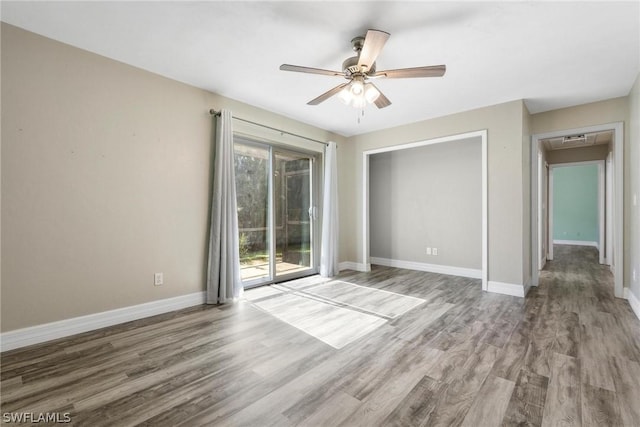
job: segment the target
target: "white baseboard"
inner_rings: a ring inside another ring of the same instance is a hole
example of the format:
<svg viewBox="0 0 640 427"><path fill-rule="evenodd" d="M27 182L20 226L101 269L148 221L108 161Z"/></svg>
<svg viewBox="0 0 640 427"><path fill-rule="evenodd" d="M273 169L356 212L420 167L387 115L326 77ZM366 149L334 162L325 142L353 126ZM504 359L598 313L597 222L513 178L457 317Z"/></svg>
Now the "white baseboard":
<svg viewBox="0 0 640 427"><path fill-rule="evenodd" d="M567 240L553 240L553 244L564 245L588 246L590 246L595 247L599 249L599 245L598 242L592 241L587 241Z"/></svg>
<svg viewBox="0 0 640 427"><path fill-rule="evenodd" d="M523 285L492 281L488 281L487 291L497 293L503 294L520 297L524 297L526 293Z"/></svg>
<svg viewBox="0 0 640 427"><path fill-rule="evenodd" d="M205 292L198 292L185 295L102 312L11 331L0 334L0 351L6 351L69 336L148 317L193 306L205 304Z"/></svg>
<svg viewBox="0 0 640 427"><path fill-rule="evenodd" d="M360 272L367 272L371 271L371 265L369 264L360 263L349 261L343 261L345 262L340 262L338 266L340 271L345 270L352 270Z"/></svg>
<svg viewBox="0 0 640 427"><path fill-rule="evenodd" d="M424 263L408 261L390 259L375 257L371 257L371 263L377 265L421 271L458 276L480 279L482 278L482 270L442 265Z"/></svg>
<svg viewBox="0 0 640 427"><path fill-rule="evenodd" d="M532 285L532 279L530 276L525 283L523 293L525 294L522 296L526 296L528 293Z"/></svg>
<svg viewBox="0 0 640 427"><path fill-rule="evenodd" d="M634 293L629 290L627 298L632 309L638 318L639 320L640 318L640 298L637 297ZM628 288L625 288L626 292Z"/></svg>

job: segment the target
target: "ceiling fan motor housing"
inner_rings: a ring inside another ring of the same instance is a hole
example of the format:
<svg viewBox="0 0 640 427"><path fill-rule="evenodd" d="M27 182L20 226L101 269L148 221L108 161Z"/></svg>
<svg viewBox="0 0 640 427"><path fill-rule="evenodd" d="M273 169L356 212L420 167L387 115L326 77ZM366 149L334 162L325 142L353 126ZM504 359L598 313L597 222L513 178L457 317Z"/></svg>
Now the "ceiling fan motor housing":
<svg viewBox="0 0 640 427"><path fill-rule="evenodd" d="M351 76L360 74L363 75L371 74L375 73L376 65L375 61L369 69L363 70L359 67L358 62L359 56L355 56L346 59L342 64L342 68L347 77L351 77Z"/></svg>
<svg viewBox="0 0 640 427"><path fill-rule="evenodd" d="M365 38L364 36L356 36L358 37L354 37L351 41L353 50L358 53L362 50L364 44Z"/></svg>

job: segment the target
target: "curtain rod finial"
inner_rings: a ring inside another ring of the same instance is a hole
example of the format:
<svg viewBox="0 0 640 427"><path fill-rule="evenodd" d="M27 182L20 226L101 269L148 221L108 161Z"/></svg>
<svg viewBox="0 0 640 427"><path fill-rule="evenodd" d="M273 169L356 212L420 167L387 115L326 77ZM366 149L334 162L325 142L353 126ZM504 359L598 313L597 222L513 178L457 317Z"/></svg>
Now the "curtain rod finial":
<svg viewBox="0 0 640 427"><path fill-rule="evenodd" d="M219 116L221 113L212 108L212 109L209 110L209 112L210 114L215 116Z"/></svg>

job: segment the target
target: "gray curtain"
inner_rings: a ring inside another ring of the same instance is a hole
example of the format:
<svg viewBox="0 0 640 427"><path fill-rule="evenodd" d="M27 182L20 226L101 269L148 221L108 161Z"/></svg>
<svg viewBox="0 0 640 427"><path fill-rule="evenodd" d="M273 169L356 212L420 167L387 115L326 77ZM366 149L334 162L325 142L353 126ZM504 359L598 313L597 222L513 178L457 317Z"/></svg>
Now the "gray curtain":
<svg viewBox="0 0 640 427"><path fill-rule="evenodd" d="M323 205L322 231L321 248L320 275L324 277L331 277L339 274L338 255L338 194L337 171L337 147L335 142L329 142L325 152L324 190Z"/></svg>
<svg viewBox="0 0 640 427"><path fill-rule="evenodd" d="M217 119L214 170L209 248L207 287L207 304L219 304L228 302L240 297L243 289L240 276L238 224L234 164L232 112L223 109Z"/></svg>

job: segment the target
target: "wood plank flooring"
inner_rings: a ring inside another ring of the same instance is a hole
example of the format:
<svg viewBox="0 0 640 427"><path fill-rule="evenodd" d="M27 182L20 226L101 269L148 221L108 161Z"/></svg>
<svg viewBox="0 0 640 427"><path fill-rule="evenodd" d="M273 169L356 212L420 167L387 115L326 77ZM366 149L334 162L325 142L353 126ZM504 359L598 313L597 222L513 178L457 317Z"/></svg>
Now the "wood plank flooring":
<svg viewBox="0 0 640 427"><path fill-rule="evenodd" d="M339 349L368 334L389 321L426 302L424 299L403 295L392 292L335 280L324 279L319 283L317 276L245 291L245 299L252 301L252 305L337 349Z"/></svg>
<svg viewBox="0 0 640 427"><path fill-rule="evenodd" d="M68 412L74 426L211 426L372 426L379 425L402 426L558 426L640 426L640 323L626 301L614 298L612 278L607 267L597 265L597 250L587 247L555 246L556 261L548 262L538 286L525 299L481 292L479 280L376 266L371 273L342 272L340 281L426 300L403 314L386 317L382 325L341 348L335 348L261 310L257 303L282 294L267 289L255 291L251 298L233 305L196 307L0 354L1 414ZM323 284L314 294L331 295L356 306L358 302ZM347 323L333 328L350 328Z"/></svg>

